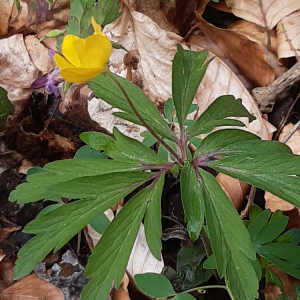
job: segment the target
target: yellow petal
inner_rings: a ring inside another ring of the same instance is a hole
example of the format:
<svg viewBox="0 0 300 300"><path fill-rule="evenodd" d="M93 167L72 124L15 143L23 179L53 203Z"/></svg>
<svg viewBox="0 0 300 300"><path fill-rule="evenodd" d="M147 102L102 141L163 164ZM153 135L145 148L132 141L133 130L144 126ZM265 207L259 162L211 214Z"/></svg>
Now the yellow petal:
<svg viewBox="0 0 300 300"><path fill-rule="evenodd" d="M90 68L73 68L75 67L61 70L60 75L63 78L69 82L74 83L81 83L86 82L101 74L103 70L104 69Z"/></svg>
<svg viewBox="0 0 300 300"><path fill-rule="evenodd" d="M108 62L112 50L112 46L110 41L107 36L94 35L88 37L84 40L80 39L74 42L74 48L77 52L79 56L79 59L81 63L81 67L88 68L103 68Z"/></svg>
<svg viewBox="0 0 300 300"><path fill-rule="evenodd" d="M94 34L97 35L95 34L99 35L104 36L106 35L102 32L102 29L100 25L96 22L93 16L92 15L91 21L94 29Z"/></svg>
<svg viewBox="0 0 300 300"><path fill-rule="evenodd" d="M62 70L66 68L73 68L74 66L63 57L59 54L55 54L54 59L56 63L60 70Z"/></svg>
<svg viewBox="0 0 300 300"><path fill-rule="evenodd" d="M77 67L80 67L81 65L79 54L74 47L74 43L80 41L84 43L85 40L73 35L66 35L63 41L62 48L62 50L63 54L68 61L73 65Z"/></svg>

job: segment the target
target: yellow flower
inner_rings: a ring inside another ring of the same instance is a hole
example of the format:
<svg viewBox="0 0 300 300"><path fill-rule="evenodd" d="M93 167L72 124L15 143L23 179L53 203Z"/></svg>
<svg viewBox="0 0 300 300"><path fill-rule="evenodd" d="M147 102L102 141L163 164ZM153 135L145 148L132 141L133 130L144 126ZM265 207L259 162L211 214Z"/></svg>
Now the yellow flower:
<svg viewBox="0 0 300 300"><path fill-rule="evenodd" d="M94 35L88 37L83 39L73 35L66 35L63 41L62 50L64 57L58 54L54 55L54 60L61 71L60 73L61 77L70 82L75 83L80 83L88 81L102 73L106 68L112 49L111 43L107 36L102 31L100 25L96 23L94 17L92 17L92 24L94 28Z"/></svg>

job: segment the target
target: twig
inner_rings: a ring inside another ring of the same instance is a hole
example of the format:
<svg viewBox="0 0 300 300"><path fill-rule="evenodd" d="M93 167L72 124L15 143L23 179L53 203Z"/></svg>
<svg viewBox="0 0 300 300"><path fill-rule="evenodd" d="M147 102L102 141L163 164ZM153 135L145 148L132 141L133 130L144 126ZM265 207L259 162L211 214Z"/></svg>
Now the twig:
<svg viewBox="0 0 300 300"><path fill-rule="evenodd" d="M282 99L283 92L287 90L296 82L300 79L300 62L297 62L292 68L279 77L270 85L266 87L259 87L252 90L253 99L254 98L258 104L259 109L263 112L268 113L272 112L275 102Z"/></svg>
<svg viewBox="0 0 300 300"><path fill-rule="evenodd" d="M136 109L129 96L127 92L124 88L114 76L108 71L107 73L110 77L115 83L119 88L125 97L129 105L133 111L134 113L145 128L156 138L158 142L164 146L176 159L180 165L183 165L184 163L183 161L175 151L166 143L164 141L145 121Z"/></svg>
<svg viewBox="0 0 300 300"><path fill-rule="evenodd" d="M286 122L290 115L295 105L299 99L300 98L300 94L299 92L296 98L293 102L288 111L286 115L282 120L280 124L280 126L273 139L273 140L277 140L282 130L286 123Z"/></svg>
<svg viewBox="0 0 300 300"><path fill-rule="evenodd" d="M300 127L300 120L299 120L288 133L284 138L281 142L285 144L292 136Z"/></svg>
<svg viewBox="0 0 300 300"><path fill-rule="evenodd" d="M246 217L247 216L250 209L254 201L256 192L256 188L255 186L251 186L251 189L249 194L247 203L245 209L241 212L240 217L242 219Z"/></svg>

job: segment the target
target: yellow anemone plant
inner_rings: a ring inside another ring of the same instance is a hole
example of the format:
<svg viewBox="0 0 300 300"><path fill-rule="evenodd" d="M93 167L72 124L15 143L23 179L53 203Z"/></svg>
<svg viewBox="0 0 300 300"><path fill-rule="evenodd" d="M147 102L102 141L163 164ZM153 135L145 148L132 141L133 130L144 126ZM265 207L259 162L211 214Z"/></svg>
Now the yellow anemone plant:
<svg viewBox="0 0 300 300"><path fill-rule="evenodd" d="M88 81L102 73L107 68L107 64L112 50L112 46L108 37L103 33L100 25L95 20L93 16L91 20L94 28L94 35L88 37L84 39L73 35L66 35L63 41L62 48L63 57L57 53L54 57L54 60L61 71L60 74L62 78L72 83L82 83Z"/></svg>

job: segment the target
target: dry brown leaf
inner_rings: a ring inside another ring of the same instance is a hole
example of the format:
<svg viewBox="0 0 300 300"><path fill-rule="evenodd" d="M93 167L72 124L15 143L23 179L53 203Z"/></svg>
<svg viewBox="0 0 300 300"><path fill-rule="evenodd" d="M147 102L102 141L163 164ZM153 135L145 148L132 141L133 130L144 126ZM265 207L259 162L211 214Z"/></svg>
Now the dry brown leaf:
<svg viewBox="0 0 300 300"><path fill-rule="evenodd" d="M35 66L43 75L48 73L54 69L55 68L55 64L48 54L48 49L41 43L39 41L36 37L32 35L29 35L24 38L25 45L30 56L31 60Z"/></svg>
<svg viewBox="0 0 300 300"><path fill-rule="evenodd" d="M64 296L63 296L62 292L53 285L39 278L36 274L32 274L22 279L13 285L9 287L0 293L0 299L3 300L42 300L40 299L47 300L64 300Z"/></svg>
<svg viewBox="0 0 300 300"><path fill-rule="evenodd" d="M297 56L299 61L300 51L300 11L297 11L282 19L278 24L277 28L278 46L277 51L279 59L293 57Z"/></svg>
<svg viewBox="0 0 300 300"><path fill-rule="evenodd" d="M139 50L140 62L137 71L133 71L133 81L139 85L155 104L159 104L165 102L171 95L171 83L172 61L176 52L176 41L173 35L159 28L157 24L143 14L125 9L123 15L115 22L105 27L105 31L113 41L123 44L128 50ZM268 135L275 128L262 118L258 108L250 95L244 86L227 66L220 59L215 58L209 66L196 96L195 101L199 106L199 115L218 97L225 94L231 94L242 99L245 106L257 119L249 125L245 119L247 130L259 135L262 139L268 139ZM89 102L89 110L93 118L100 123L100 125L110 131L115 124L123 132L135 138L139 138L139 133L144 130L127 122L127 123L111 115L112 110L111 107L100 100L95 99ZM111 67L112 71L123 77L126 77L126 68L123 63L124 51L114 49L111 58L112 65ZM192 50L200 51L199 47L192 47Z"/></svg>
<svg viewBox="0 0 300 300"><path fill-rule="evenodd" d="M111 293L111 299L114 300L130 300L129 294L128 293L128 289L129 279L126 273L125 273L122 281L120 286L118 290L117 291L114 287Z"/></svg>
<svg viewBox="0 0 300 300"><path fill-rule="evenodd" d="M265 192L265 198L266 202L265 207L267 209L271 209L272 212L276 211L277 209L283 211L289 211L294 209L295 207L294 205L274 195L269 192ZM293 135L286 143L291 149L294 154L299 155L300 153L300 129L298 129ZM284 127L278 139L280 141L282 141L289 131L293 128L293 125L294 124L290 123Z"/></svg>
<svg viewBox="0 0 300 300"><path fill-rule="evenodd" d="M0 36L5 36L8 32L9 28L9 24L13 7L14 3L14 0L0 0L0 8L1 6L0 15Z"/></svg>
<svg viewBox="0 0 300 300"><path fill-rule="evenodd" d="M23 35L18 34L9 38L1 40L0 55L0 62L1 66L0 73L0 84L5 84L17 87L25 88L29 88L32 82L37 78L39 74L39 70L35 67L30 58L24 42Z"/></svg>
<svg viewBox="0 0 300 300"><path fill-rule="evenodd" d="M278 0L251 0L253 1L245 0L225 0L227 5L232 9L232 13L241 18L257 24L270 30L274 28L280 20L296 10L300 9L300 0L284 0L286 1Z"/></svg>
<svg viewBox="0 0 300 300"><path fill-rule="evenodd" d="M265 86L273 82L275 78L275 74L273 70L266 61L266 56L260 45L250 40L246 36L230 30L218 28L208 23L202 19L199 14L198 17L199 27L204 34L214 41L235 64L244 72L247 77L259 86Z"/></svg>
<svg viewBox="0 0 300 300"><path fill-rule="evenodd" d="M137 274L143 274L148 272L157 273L161 273L164 266L164 262L162 256L160 261L155 258L151 252L149 248L147 243L143 223L141 225L130 256L127 267L127 271L129 276L133 277Z"/></svg>
<svg viewBox="0 0 300 300"><path fill-rule="evenodd" d="M219 173L216 178L218 182L228 197L234 205L237 210L239 210L244 199L250 187L248 184L243 182L224 174L220 173Z"/></svg>
<svg viewBox="0 0 300 300"><path fill-rule="evenodd" d="M26 100L30 98L32 94L32 89L28 88L27 89L16 87L12 85L10 85L4 84L0 82L0 86L5 89L8 93L8 99L13 102L13 101L17 101ZM0 77L1 75L1 70L0 72Z"/></svg>
<svg viewBox="0 0 300 300"><path fill-rule="evenodd" d="M5 257L1 260L0 265L0 293L7 288L13 285L14 284L13 273L14 273L15 261L16 258L10 257L12 258Z"/></svg>

